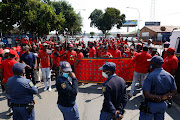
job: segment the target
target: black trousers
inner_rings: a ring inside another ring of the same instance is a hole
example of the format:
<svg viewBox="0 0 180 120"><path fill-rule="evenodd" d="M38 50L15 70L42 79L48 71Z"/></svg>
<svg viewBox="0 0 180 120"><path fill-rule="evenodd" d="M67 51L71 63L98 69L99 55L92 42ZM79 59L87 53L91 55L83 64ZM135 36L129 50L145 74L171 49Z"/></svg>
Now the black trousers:
<svg viewBox="0 0 180 120"><path fill-rule="evenodd" d="M33 71L35 70L31 69L25 69L26 74L26 78L31 80L35 86L36 83L34 75L34 72Z"/></svg>

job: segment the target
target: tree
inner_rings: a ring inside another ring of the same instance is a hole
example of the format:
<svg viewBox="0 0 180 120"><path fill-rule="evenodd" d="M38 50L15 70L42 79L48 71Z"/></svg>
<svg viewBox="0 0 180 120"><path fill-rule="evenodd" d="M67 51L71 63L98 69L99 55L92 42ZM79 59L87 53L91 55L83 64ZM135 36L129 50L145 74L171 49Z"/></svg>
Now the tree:
<svg viewBox="0 0 180 120"><path fill-rule="evenodd" d="M41 0L22 0L24 1L18 0L12 0L9 2L2 2L0 8L3 12L0 12L2 16L1 17L0 19L3 21L2 24L0 22L0 26L7 25L10 27L5 26L2 28L6 31L11 30L13 29L13 25L16 24L20 30L26 33L26 32L30 32L33 36L34 38L34 34L42 35L43 34L49 34L50 31L58 29L57 30L63 29L62 28L62 26L65 20L63 15L64 14L60 13L57 15L56 15L53 7L40 1ZM6 15L7 14L2 13L4 12L6 13L6 11L10 13Z"/></svg>
<svg viewBox="0 0 180 120"><path fill-rule="evenodd" d="M82 22L82 18L81 18L80 14L76 14L73 8L68 2L64 1L62 1L54 2L56 1L52 2L51 1L51 5L54 7L56 15L59 15L57 14L62 13L64 15L65 21L62 27L63 27L61 31L60 32L60 33L64 33L64 31L68 32L73 34L81 31Z"/></svg>
<svg viewBox="0 0 180 120"><path fill-rule="evenodd" d="M91 37L93 37L95 33L94 32L90 32Z"/></svg>
<svg viewBox="0 0 180 120"><path fill-rule="evenodd" d="M120 28L125 21L125 16L124 14L120 14L120 11L118 9L114 8L106 8L105 11L105 13L102 12L102 10L95 9L90 15L89 18L91 21L90 26L93 27L97 27L99 31L100 29L105 36L105 38L107 34L112 28L113 27L117 27L119 30Z"/></svg>

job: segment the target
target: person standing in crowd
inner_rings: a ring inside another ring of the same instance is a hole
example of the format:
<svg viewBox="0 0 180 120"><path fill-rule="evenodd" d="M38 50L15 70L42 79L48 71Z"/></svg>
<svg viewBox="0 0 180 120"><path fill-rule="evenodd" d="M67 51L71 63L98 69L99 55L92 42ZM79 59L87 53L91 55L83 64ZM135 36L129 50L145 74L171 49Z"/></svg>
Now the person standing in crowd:
<svg viewBox="0 0 180 120"><path fill-rule="evenodd" d="M73 65L76 66L81 60L82 59L84 58L82 51L81 53L82 47L80 46L78 46L77 51L77 60L75 64Z"/></svg>
<svg viewBox="0 0 180 120"><path fill-rule="evenodd" d="M114 45L113 46L112 54L113 58L122 58L121 53L121 51L117 49L117 47L118 46Z"/></svg>
<svg viewBox="0 0 180 120"><path fill-rule="evenodd" d="M120 77L115 74L116 66L116 64L112 62L108 62L104 64L99 70L102 70L102 76L108 79L103 83L102 90L102 91L104 95L104 100L103 107L101 111L100 118L100 120L109 120L114 119L118 120L122 119L124 112L124 107L125 107L128 100L128 98L126 90L126 84L123 78Z"/></svg>
<svg viewBox="0 0 180 120"><path fill-rule="evenodd" d="M177 68L178 68L178 59L175 55L174 52L175 54L175 49L170 47L171 48L168 48L166 53L167 55L167 56L164 60L164 64L162 65L163 69L170 73L172 76L175 76Z"/></svg>
<svg viewBox="0 0 180 120"><path fill-rule="evenodd" d="M11 100L12 103L11 104L13 111L13 119L16 120L35 120L35 116L34 107L35 102L33 100L33 94L37 94L38 92L38 90L29 79L24 78L23 76L25 72L24 68L25 70L26 65L22 63L16 63L15 65L14 63L12 70L14 74L14 76L9 78L7 82L7 87L9 91L9 93Z"/></svg>
<svg viewBox="0 0 180 120"><path fill-rule="evenodd" d="M106 46L102 47L104 48L101 54L101 58L112 58L113 56L112 57L111 53L108 52L108 47Z"/></svg>
<svg viewBox="0 0 180 120"><path fill-rule="evenodd" d="M33 84L36 85L36 81L34 75L34 70L38 69L37 68L37 59L35 55L31 52L30 53L30 49L28 45L26 45L25 48L25 53L21 56L20 60L21 62L26 64L25 72L26 74L26 78L32 80Z"/></svg>
<svg viewBox="0 0 180 120"><path fill-rule="evenodd" d="M64 61L62 62L61 63L61 70L62 74L60 74L56 82L56 86L58 93L58 102L57 100L58 107L62 113L64 118L64 120L79 120L79 114L76 102L76 98L78 91L78 81L75 75L72 71L71 65L68 62Z"/></svg>
<svg viewBox="0 0 180 120"><path fill-rule="evenodd" d="M48 87L47 86L47 80L49 83L49 91L51 91L51 69L50 71L51 67L51 62L50 55L46 52L48 44L47 43L43 43L43 48L39 53L38 57L40 61L42 70L42 75L45 86L44 91L46 91Z"/></svg>
<svg viewBox="0 0 180 120"><path fill-rule="evenodd" d="M3 60L1 65L0 68L0 76L3 81L4 86L6 94L6 95L8 102L9 111L9 115L12 115L12 111L11 106L10 107L11 102L7 86L7 82L9 78L13 76L14 74L12 70L13 65L18 62L14 59L14 58L16 54L16 51L12 50L10 50L9 53L9 57L7 59Z"/></svg>
<svg viewBox="0 0 180 120"><path fill-rule="evenodd" d="M9 56L9 49L4 49L3 54L2 60L0 61L2 61L8 58Z"/></svg>
<svg viewBox="0 0 180 120"><path fill-rule="evenodd" d="M88 47L87 49L85 44L83 44L82 51L84 57L87 58L88 56L88 50L89 52Z"/></svg>
<svg viewBox="0 0 180 120"><path fill-rule="evenodd" d="M10 49L12 46L12 39L11 38L7 38L8 46Z"/></svg>
<svg viewBox="0 0 180 120"><path fill-rule="evenodd" d="M167 100L171 99L176 93L177 92L176 87L175 81L173 76L164 70L162 67L163 62L164 62L162 57L158 56L153 56L155 57L152 57L150 66L154 69L146 78L143 85L143 92L145 97L145 101L144 103L146 104L146 107L141 107L141 106L145 106L145 105L142 105L140 106L140 115L139 120L164 120L164 116L167 106L168 105L164 102Z"/></svg>
<svg viewBox="0 0 180 120"><path fill-rule="evenodd" d="M159 56L161 55L157 52L157 48L153 47L152 46L151 54L152 58L154 56Z"/></svg>
<svg viewBox="0 0 180 120"><path fill-rule="evenodd" d="M21 50L21 47L19 45L19 41L15 41L15 47L18 54Z"/></svg>
<svg viewBox="0 0 180 120"><path fill-rule="evenodd" d="M133 64L136 63L135 70L133 76L133 81L131 85L131 89L129 94L128 92L129 97L132 97L134 93L135 89L135 85L138 81L140 78L140 85L143 85L144 79L146 75L148 72L149 67L150 63L149 61L146 61L151 58L151 56L148 52L148 47L144 46L146 47L143 47L143 52L139 53L133 58L132 57L132 62Z"/></svg>
<svg viewBox="0 0 180 120"><path fill-rule="evenodd" d="M89 43L89 58L95 58L96 56L96 50L94 46L93 47L93 43Z"/></svg>
<svg viewBox="0 0 180 120"><path fill-rule="evenodd" d="M22 49L21 50L19 53L19 57L21 57L23 53L24 55L25 51L25 48L26 44L22 43L21 46Z"/></svg>
<svg viewBox="0 0 180 120"><path fill-rule="evenodd" d="M74 65L76 62L77 54L73 49L74 46L71 44L68 45L68 50L66 54L66 58L67 62L69 62L74 73Z"/></svg>
<svg viewBox="0 0 180 120"><path fill-rule="evenodd" d="M165 42L163 45L164 49L162 53L162 57L164 60L167 56L167 52L166 52L170 45L170 43L169 42Z"/></svg>

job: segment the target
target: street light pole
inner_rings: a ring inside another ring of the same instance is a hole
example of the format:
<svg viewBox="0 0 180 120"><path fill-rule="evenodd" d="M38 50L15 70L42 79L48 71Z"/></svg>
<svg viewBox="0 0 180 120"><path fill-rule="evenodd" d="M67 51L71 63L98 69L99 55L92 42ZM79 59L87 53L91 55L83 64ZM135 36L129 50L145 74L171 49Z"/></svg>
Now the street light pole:
<svg viewBox="0 0 180 120"><path fill-rule="evenodd" d="M140 20L140 12L138 8L128 7L126 8L132 9L136 9L138 12L138 30L137 29L138 40L139 40L140 33L139 35L138 31L139 32Z"/></svg>

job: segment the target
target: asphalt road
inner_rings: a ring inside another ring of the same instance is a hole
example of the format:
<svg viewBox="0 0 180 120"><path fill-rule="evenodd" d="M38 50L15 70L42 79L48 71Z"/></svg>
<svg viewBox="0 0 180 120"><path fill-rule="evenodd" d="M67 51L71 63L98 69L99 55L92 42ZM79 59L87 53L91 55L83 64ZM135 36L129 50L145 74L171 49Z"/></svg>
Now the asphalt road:
<svg viewBox="0 0 180 120"><path fill-rule="evenodd" d="M103 98L102 94L101 89L102 84L85 84L84 86L80 86L79 88L79 92L77 98L77 103L81 120L98 120L99 118L101 107L102 109ZM55 82L53 80L52 85L53 83L53 88L51 92L47 91L43 92L44 87L43 83L38 83L37 85L39 90L39 94L34 97L36 102L35 107L35 112L36 120L63 120L63 117L57 106L56 101L57 103L57 92L55 86L54 87ZM138 108L140 103L142 100L140 89L138 89L137 92L136 96L132 97L129 101L126 107L126 112L123 119L126 120L138 120L139 116L139 112ZM165 120L179 120L180 116L180 107L174 103L172 107L168 109L165 115ZM0 120L6 119L11 120L12 120L12 117L6 116L7 110L7 102L4 95L0 88ZM128 87L129 91L130 87Z"/></svg>

